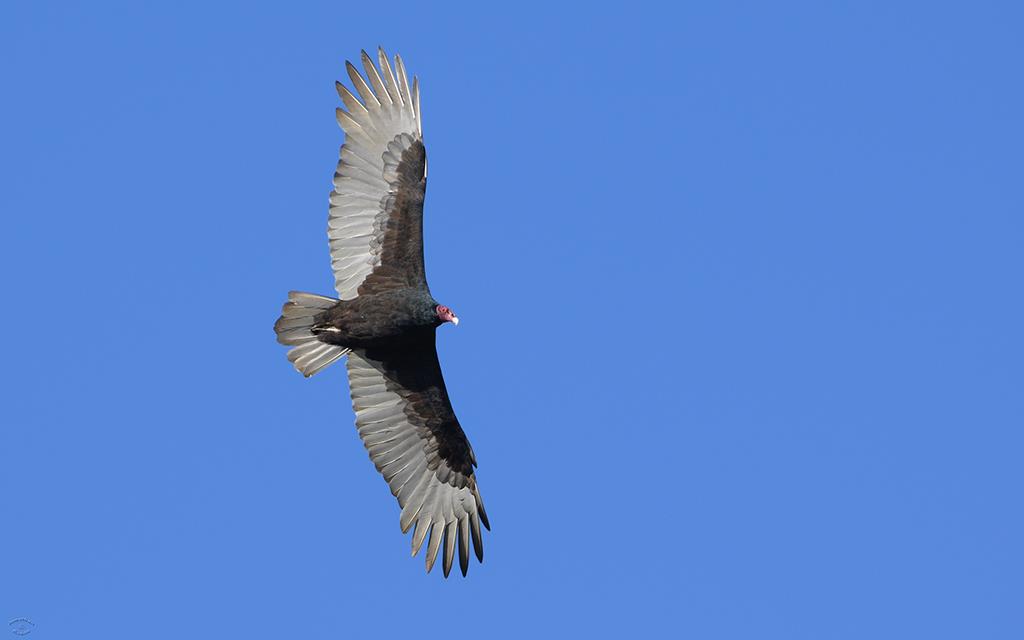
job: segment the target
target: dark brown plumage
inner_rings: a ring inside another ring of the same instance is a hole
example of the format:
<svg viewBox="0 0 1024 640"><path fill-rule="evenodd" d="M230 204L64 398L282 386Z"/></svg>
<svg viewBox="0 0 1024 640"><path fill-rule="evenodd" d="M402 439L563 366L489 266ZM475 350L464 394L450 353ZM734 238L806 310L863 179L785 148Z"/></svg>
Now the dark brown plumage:
<svg viewBox="0 0 1024 640"><path fill-rule="evenodd" d="M391 212L386 222L381 244L381 262L359 287L358 292L360 296L393 289L411 288L427 291L427 286L423 258L422 221L426 182L426 152L422 141L416 140L401 153L394 192L390 194L383 208Z"/></svg>
<svg viewBox="0 0 1024 640"><path fill-rule="evenodd" d="M423 266L422 219L426 179L426 157L420 118L418 84L414 78L411 90L401 59L396 56L394 70L382 50L378 51L378 70L365 52L361 53L367 81L347 62L347 69L361 100L339 83L338 92L349 111L338 110L338 121L346 133L332 191L328 233L339 299L292 291L275 326L278 341L292 347L288 356L298 370L309 377L347 354L347 365L357 428L373 462L388 483L402 510L400 520L403 533L415 525L412 544L414 556L427 540L426 566L430 571L443 545L442 562L445 577L450 573L457 545L462 575L467 573L470 541L479 561L483 558L481 525L490 528L475 478L476 458L450 403L435 349L435 330L446 321L458 323L456 315L431 297Z"/></svg>

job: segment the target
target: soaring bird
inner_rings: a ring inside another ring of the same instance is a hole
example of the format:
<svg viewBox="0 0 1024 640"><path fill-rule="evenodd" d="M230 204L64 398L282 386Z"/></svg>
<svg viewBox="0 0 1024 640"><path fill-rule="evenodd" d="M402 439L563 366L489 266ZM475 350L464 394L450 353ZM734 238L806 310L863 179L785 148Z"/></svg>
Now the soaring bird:
<svg viewBox="0 0 1024 640"><path fill-rule="evenodd" d="M455 311L432 298L425 275L422 240L422 220L427 171L417 77L410 84L402 59L395 55L393 68L383 49L378 49L378 68L364 50L360 56L366 79L350 61L345 64L356 93L336 82L337 91L347 110L337 108L337 120L345 134L330 196L328 237L338 299L292 291L274 328L279 342L290 347L287 358L307 378L345 356L357 430L375 466L387 482L401 509L400 524L403 534L415 525L411 552L415 557L427 539L426 570L431 571L441 547L444 576L449 575L457 545L462 575L468 570L470 539L479 562L483 559L481 525L490 528L475 476L476 458L450 403L435 347L436 328L446 323L459 324Z"/></svg>

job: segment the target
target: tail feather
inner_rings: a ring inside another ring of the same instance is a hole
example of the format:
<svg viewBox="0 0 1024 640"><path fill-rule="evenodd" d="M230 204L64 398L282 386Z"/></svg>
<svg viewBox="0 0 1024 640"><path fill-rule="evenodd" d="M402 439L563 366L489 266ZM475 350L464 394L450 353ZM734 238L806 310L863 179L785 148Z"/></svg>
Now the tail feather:
<svg viewBox="0 0 1024 640"><path fill-rule="evenodd" d="M310 330L316 321L316 317L337 303L337 299L306 293L293 291L289 293L289 300L283 307L281 316L274 325L278 342L292 347L288 353L288 359L304 376L309 377L313 375L347 354L350 350L346 348L321 342Z"/></svg>

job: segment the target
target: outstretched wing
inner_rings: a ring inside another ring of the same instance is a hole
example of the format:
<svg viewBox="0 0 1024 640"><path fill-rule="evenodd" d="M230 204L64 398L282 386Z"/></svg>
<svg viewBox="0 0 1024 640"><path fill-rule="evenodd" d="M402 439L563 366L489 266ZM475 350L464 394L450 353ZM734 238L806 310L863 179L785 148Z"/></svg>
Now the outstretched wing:
<svg viewBox="0 0 1024 640"><path fill-rule="evenodd" d="M347 366L358 432L378 471L382 473L401 506L400 526L404 534L415 524L412 546L413 555L417 554L429 534L426 558L427 572L431 570L443 542L443 575L449 576L457 543L461 573L465 575L468 569L470 537L479 562L484 558L480 525L490 529L473 470L476 464L472 449L451 407L440 368L432 331L414 344L398 349L356 350L349 354Z"/></svg>
<svg viewBox="0 0 1024 640"><path fill-rule="evenodd" d="M345 134L330 200L328 231L336 289L342 300L390 288L426 286L423 262L422 233L422 216L426 179L426 159L420 115L418 81L414 78L411 90L401 58L395 55L395 72L382 48L378 53L380 69L376 68L365 50L360 56L369 84L349 61L345 64L359 99L339 82L336 89L348 110L337 109L337 119Z"/></svg>

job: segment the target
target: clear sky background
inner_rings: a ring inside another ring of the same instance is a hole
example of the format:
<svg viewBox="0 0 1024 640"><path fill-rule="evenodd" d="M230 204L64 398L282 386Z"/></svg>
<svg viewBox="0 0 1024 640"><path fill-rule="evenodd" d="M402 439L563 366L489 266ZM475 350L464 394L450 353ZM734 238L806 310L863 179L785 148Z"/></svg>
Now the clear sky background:
<svg viewBox="0 0 1024 640"><path fill-rule="evenodd" d="M143 3L6 1L0 10L3 395L0 479L0 617L32 620L32 639L81 638L637 637L825 639L1024 638L1024 518L1021 507L1024 398L1023 10L1014 2L724 2L685 6L517 3L439 7L438 3ZM344 61L382 43L420 77L430 175L426 209L426 266L435 297L457 309L463 324L439 330L439 350L454 405L480 459L479 478L493 526L483 563L466 578L426 575L398 528L398 507L356 436L343 366L306 381L291 368L271 329L289 288L332 294L326 236L327 197L342 135L333 118Z"/></svg>

